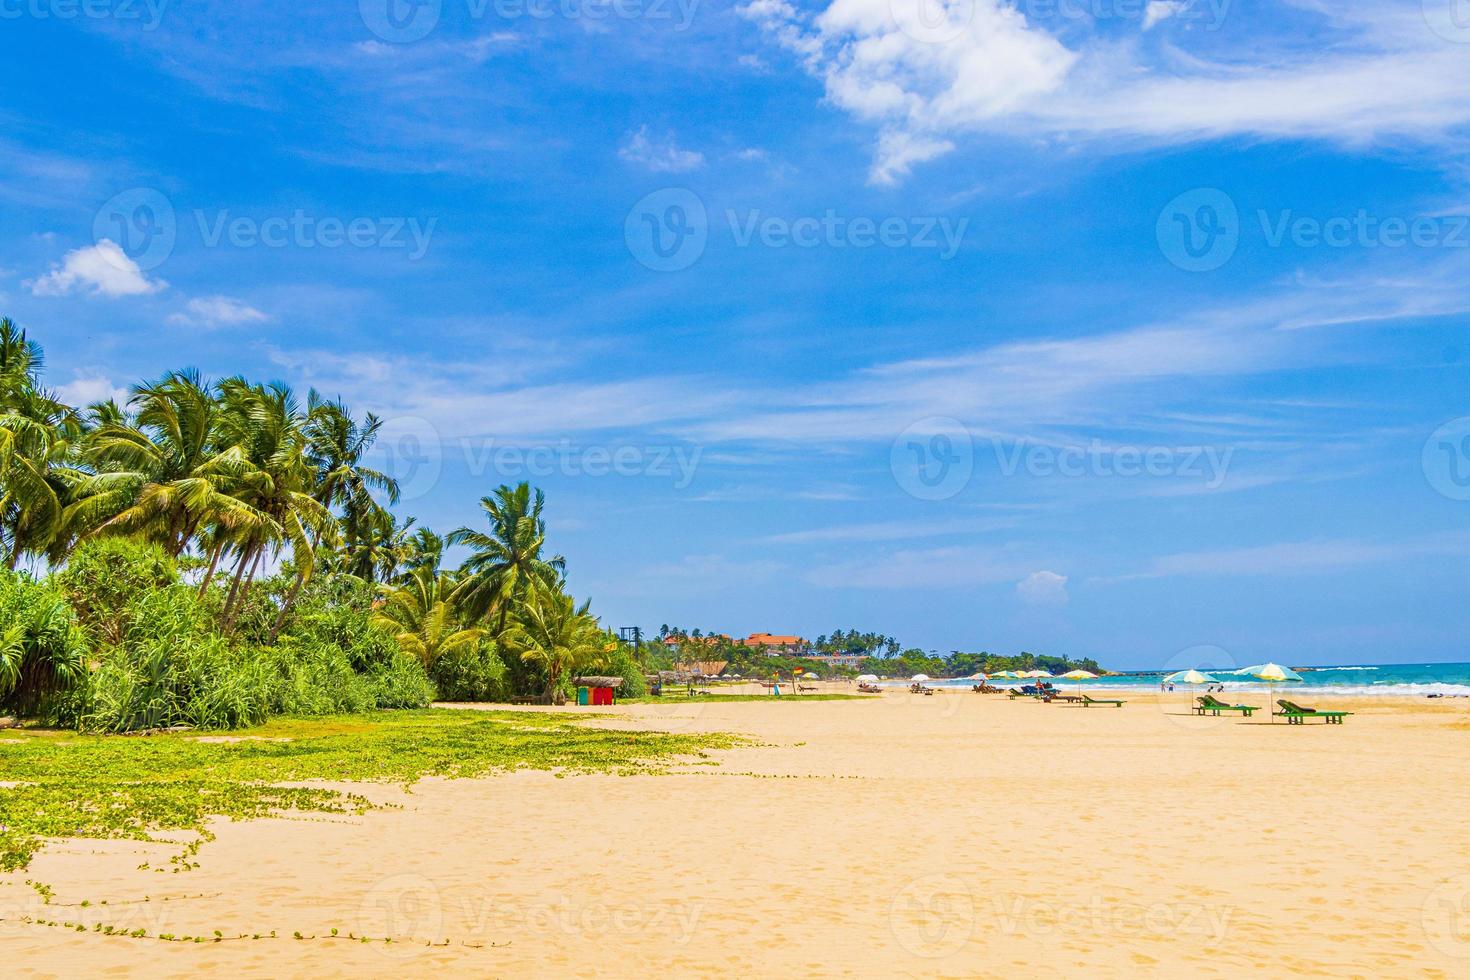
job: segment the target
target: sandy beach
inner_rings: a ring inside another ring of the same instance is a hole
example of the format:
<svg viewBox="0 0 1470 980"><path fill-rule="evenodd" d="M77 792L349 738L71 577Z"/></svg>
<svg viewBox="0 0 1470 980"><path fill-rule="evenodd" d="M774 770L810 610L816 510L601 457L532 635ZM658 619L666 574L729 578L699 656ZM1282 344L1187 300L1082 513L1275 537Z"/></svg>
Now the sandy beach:
<svg viewBox="0 0 1470 980"><path fill-rule="evenodd" d="M743 733L754 742L667 775L562 777L544 772L366 788L368 796L398 805L359 816L219 822L192 871L162 874L137 867L178 849L130 842L64 841L50 844L26 872L0 876L0 953L24 975L429 976L821 975L825 976L1174 975L1465 976L1470 970L1470 771L1464 764L1470 701L1334 697L1331 706L1358 712L1341 727L1187 715L1187 695L1133 695L1123 709L1046 705L954 690L923 698L900 690L859 701L688 702L616 706L597 725ZM16 922L21 914L182 934L263 933L281 938L190 945L110 937ZM26 878L55 888L46 908ZM395 942L355 943L347 934L395 937Z"/></svg>

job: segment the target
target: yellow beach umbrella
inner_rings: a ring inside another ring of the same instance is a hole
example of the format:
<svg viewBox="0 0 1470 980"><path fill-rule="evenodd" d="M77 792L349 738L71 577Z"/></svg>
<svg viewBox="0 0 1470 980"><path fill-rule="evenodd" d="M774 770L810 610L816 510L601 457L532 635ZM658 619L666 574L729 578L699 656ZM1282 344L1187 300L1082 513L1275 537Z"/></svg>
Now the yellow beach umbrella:
<svg viewBox="0 0 1470 980"><path fill-rule="evenodd" d="M1304 677L1289 668L1272 662L1263 664L1243 668L1234 672L1238 676L1247 676L1268 682L1268 702L1274 701L1274 689L1276 683L1304 682ZM1273 724L1276 714L1269 703L1267 707L1271 714L1271 720Z"/></svg>
<svg viewBox="0 0 1470 980"><path fill-rule="evenodd" d="M1084 680L1096 679L1098 675L1092 672L1082 669L1076 669L1059 675L1061 679Z"/></svg>

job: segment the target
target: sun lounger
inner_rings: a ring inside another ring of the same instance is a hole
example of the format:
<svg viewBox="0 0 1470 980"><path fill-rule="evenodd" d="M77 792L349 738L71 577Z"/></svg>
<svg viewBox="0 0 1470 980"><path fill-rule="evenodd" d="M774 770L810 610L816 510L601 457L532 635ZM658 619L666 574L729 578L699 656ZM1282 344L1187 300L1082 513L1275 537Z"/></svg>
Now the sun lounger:
<svg viewBox="0 0 1470 980"><path fill-rule="evenodd" d="M858 684L857 690L861 693L881 693L881 688L874 684L864 682Z"/></svg>
<svg viewBox="0 0 1470 980"><path fill-rule="evenodd" d="M1086 695L1082 695L1082 702L1083 706L1101 705L1110 705L1120 707L1127 702L1123 700L1109 699L1095 699Z"/></svg>
<svg viewBox="0 0 1470 980"><path fill-rule="evenodd" d="M1239 712L1245 717L1249 718L1259 707L1240 704L1236 705L1231 705L1221 701L1211 695L1205 695L1197 698L1198 705L1194 709L1196 713L1203 715L1207 713L1217 716L1226 711Z"/></svg>
<svg viewBox="0 0 1470 980"><path fill-rule="evenodd" d="M1060 701L1066 703L1081 703L1083 700L1083 696L1063 694L1050 689L1041 696L1042 703L1048 703L1054 701Z"/></svg>
<svg viewBox="0 0 1470 980"><path fill-rule="evenodd" d="M1325 724L1343 724L1343 718L1354 713L1343 711L1324 711L1300 706L1293 702L1279 699L1277 703L1283 710L1274 713L1287 719L1288 724L1303 724L1306 718L1313 717L1322 717Z"/></svg>

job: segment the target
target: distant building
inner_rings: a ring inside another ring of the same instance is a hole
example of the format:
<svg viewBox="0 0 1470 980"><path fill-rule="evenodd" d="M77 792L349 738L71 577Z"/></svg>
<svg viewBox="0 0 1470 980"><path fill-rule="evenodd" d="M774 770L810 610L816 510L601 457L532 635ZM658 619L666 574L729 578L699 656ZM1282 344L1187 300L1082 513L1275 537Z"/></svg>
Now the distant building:
<svg viewBox="0 0 1470 980"><path fill-rule="evenodd" d="M806 649L808 642L799 636L789 635L775 635L763 632L752 634L739 643L748 648L761 648L768 651L789 652L799 652Z"/></svg>
<svg viewBox="0 0 1470 980"><path fill-rule="evenodd" d="M867 655L861 654L813 654L803 658L815 661L834 667L859 667Z"/></svg>

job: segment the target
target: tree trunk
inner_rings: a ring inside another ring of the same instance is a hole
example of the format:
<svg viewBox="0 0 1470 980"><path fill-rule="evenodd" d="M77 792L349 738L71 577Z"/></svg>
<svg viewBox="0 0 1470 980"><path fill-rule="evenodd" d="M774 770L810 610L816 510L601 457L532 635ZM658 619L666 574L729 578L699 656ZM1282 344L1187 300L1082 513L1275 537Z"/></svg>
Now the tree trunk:
<svg viewBox="0 0 1470 980"><path fill-rule="evenodd" d="M289 613L295 602L304 583L308 567L314 568L315 554L320 544L321 534L321 528L316 528L313 532L311 549L308 558L310 566L298 562L298 569L296 579L291 589L283 601L282 607L269 635L269 643L274 644L275 640L283 626Z"/></svg>
<svg viewBox="0 0 1470 980"><path fill-rule="evenodd" d="M256 546L252 544L242 548L232 584L222 614L222 620L226 626L230 619L247 565L254 556Z"/></svg>
<svg viewBox="0 0 1470 980"><path fill-rule="evenodd" d="M231 630L240 609L244 603L264 554L264 545L259 545L255 550L253 560L240 592L238 600L231 609L225 623L225 631L227 632Z"/></svg>
<svg viewBox="0 0 1470 980"><path fill-rule="evenodd" d="M205 575L201 583L198 595L201 600L206 594L224 550L226 543L223 537L215 548Z"/></svg>

